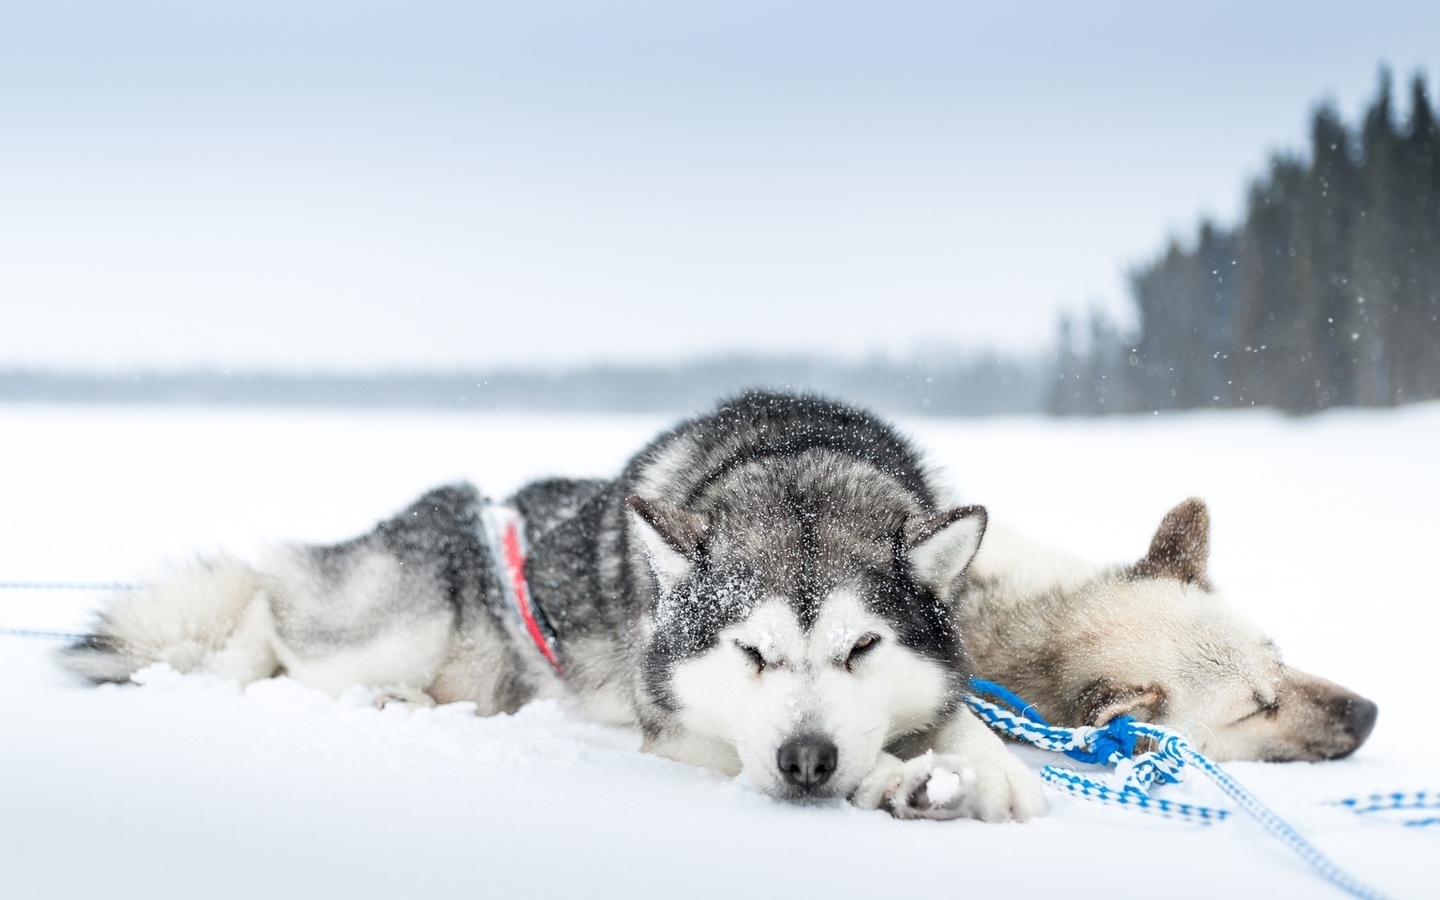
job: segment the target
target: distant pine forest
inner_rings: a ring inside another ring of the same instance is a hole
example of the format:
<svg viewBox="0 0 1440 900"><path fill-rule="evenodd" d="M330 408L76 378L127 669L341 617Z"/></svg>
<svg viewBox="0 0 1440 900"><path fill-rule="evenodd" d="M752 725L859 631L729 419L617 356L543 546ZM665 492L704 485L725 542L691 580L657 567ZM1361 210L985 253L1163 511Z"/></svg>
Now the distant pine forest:
<svg viewBox="0 0 1440 900"><path fill-rule="evenodd" d="M1423 77L1413 76L1404 120L1396 109L1390 73L1382 72L1378 90L1357 126L1348 126L1330 104L1313 112L1307 155L1277 155L1249 190L1243 222L1230 227L1204 222L1192 242L1172 242L1161 256L1131 272L1131 295L1139 330L1129 335L1104 315L1093 313L1087 323L1061 322L1048 410L1063 415L1212 407L1271 407L1299 414L1340 406L1388 406L1440 397L1440 132Z"/></svg>
<svg viewBox="0 0 1440 900"><path fill-rule="evenodd" d="M1095 415L1203 408L1269 407L1300 415L1339 406L1385 407L1440 397L1440 128L1422 76L1412 76L1403 113L1396 106L1391 75L1382 69L1377 92L1353 127L1328 103L1313 111L1307 152L1278 154L1249 189L1243 221L1229 226L1203 221L1192 240L1173 240L1161 255L1130 272L1133 330L1096 311L1084 322L1062 316L1053 348L1028 357L979 352L933 353L908 361L845 362L736 356L668 366L595 366L554 373L499 371L440 374L308 375L215 372L90 374L0 368L0 401L159 403L569 411L671 412L704 409L718 396L753 387L819 391L894 414L975 415L1047 412L1058 415Z"/></svg>

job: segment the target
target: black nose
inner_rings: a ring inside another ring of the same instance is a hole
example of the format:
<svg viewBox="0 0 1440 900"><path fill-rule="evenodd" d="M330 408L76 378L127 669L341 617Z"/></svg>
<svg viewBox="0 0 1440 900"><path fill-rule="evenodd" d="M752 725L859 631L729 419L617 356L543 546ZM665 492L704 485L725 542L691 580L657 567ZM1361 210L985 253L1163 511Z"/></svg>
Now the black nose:
<svg viewBox="0 0 1440 900"><path fill-rule="evenodd" d="M1354 737L1357 747L1366 740L1373 730L1378 714L1378 708L1376 704L1359 696L1350 700L1346 712L1346 731Z"/></svg>
<svg viewBox="0 0 1440 900"><path fill-rule="evenodd" d="M782 745L777 754L778 767L786 780L806 792L812 791L825 783L835 771L839 752L833 742L821 737L808 735L795 738Z"/></svg>

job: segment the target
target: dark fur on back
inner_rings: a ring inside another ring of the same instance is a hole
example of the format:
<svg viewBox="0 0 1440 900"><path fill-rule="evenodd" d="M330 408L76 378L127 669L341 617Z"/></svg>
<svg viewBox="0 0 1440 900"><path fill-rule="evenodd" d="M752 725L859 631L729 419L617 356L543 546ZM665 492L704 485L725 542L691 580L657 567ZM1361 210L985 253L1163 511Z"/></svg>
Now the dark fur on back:
<svg viewBox="0 0 1440 900"><path fill-rule="evenodd" d="M336 545L307 547L317 572L330 584L342 584L355 566L380 547L396 559L413 580L423 582L426 587L389 597L385 616L352 616L348 598L327 616L303 615L283 609L275 621L282 638L298 645L325 643L340 645L368 640L395 621L428 611L420 607L444 603L459 617L478 614L482 608L493 614L502 597L494 563L483 539L479 511L482 499L474 486L459 484L432 489L389 520L381 521L370 533ZM285 593L274 594L272 602L285 606Z"/></svg>
<svg viewBox="0 0 1440 900"><path fill-rule="evenodd" d="M686 470L673 473L665 496L651 498L689 507L733 470L746 464L772 458L793 459L809 451L824 451L862 461L900 483L927 510L934 511L936 499L918 453L888 425L862 410L814 396L751 391L725 402L709 414L681 424L660 437L632 460L620 479L633 485L645 479L668 451L681 444L690 451L692 465Z"/></svg>

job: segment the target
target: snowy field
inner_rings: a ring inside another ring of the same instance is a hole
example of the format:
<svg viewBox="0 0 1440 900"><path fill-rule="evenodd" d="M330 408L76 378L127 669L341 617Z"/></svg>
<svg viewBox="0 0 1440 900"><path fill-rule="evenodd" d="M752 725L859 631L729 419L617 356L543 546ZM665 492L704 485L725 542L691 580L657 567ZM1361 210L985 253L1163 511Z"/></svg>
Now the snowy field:
<svg viewBox="0 0 1440 900"><path fill-rule="evenodd" d="M1204 829L1049 794L1050 815L1025 825L904 822L838 805L803 808L780 805L723 776L639 754L637 734L588 724L557 704L537 704L512 717L478 719L457 708L373 710L361 691L335 701L282 679L248 686L154 672L144 686L86 688L48 663L55 641L0 635L0 897L470 897L1056 897L1340 897L1244 816ZM1290 661L1377 700L1381 714L1373 738L1351 759L1323 764L1229 764L1228 770L1354 875L1395 897L1440 897L1440 828L1416 829L1326 806L1324 801L1377 791L1440 789L1440 719L1433 689L1440 618L1432 575L1440 532L1440 405L1389 412L1339 412L1297 421L1265 413L1203 414L1082 422L1012 419L903 422L964 495L1023 532L1103 561L1139 557L1165 510L1191 494L1211 503L1213 580L1275 636ZM668 421L651 417L501 416L400 413L0 406L0 581L142 580L162 562L223 547L250 559L269 540L335 541L363 531L436 483L471 478L496 497L541 474L608 475ZM92 593L0 590L0 628L77 630L100 597ZM1223 806L1221 796L1199 775L1165 794ZM1024 752L1037 769L1047 756Z"/></svg>

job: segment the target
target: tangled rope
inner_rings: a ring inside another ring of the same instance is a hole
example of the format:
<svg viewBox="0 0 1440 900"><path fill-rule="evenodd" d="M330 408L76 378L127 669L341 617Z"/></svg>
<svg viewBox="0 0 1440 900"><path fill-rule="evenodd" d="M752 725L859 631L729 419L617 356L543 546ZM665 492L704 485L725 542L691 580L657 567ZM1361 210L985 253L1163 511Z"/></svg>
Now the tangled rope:
<svg viewBox="0 0 1440 900"><path fill-rule="evenodd" d="M1182 736L1168 729L1120 717L1101 727L1062 728L1049 725L1033 708L1008 690L990 682L975 680L966 704L995 730L1049 750L1060 752L1080 762L1116 766L1124 772L1123 785L1118 789L1087 775L1053 766L1044 767L1040 776L1047 783L1070 794L1100 802L1205 824L1225 819L1229 811L1152 798L1147 791L1153 783L1178 783L1187 764L1201 770L1246 813L1308 863L1320 876L1355 897L1379 900L1383 895L1343 871L1323 853L1220 768L1193 748ZM1133 756L1141 737L1152 739L1156 748ZM982 698L988 695L1014 708L1007 709Z"/></svg>

